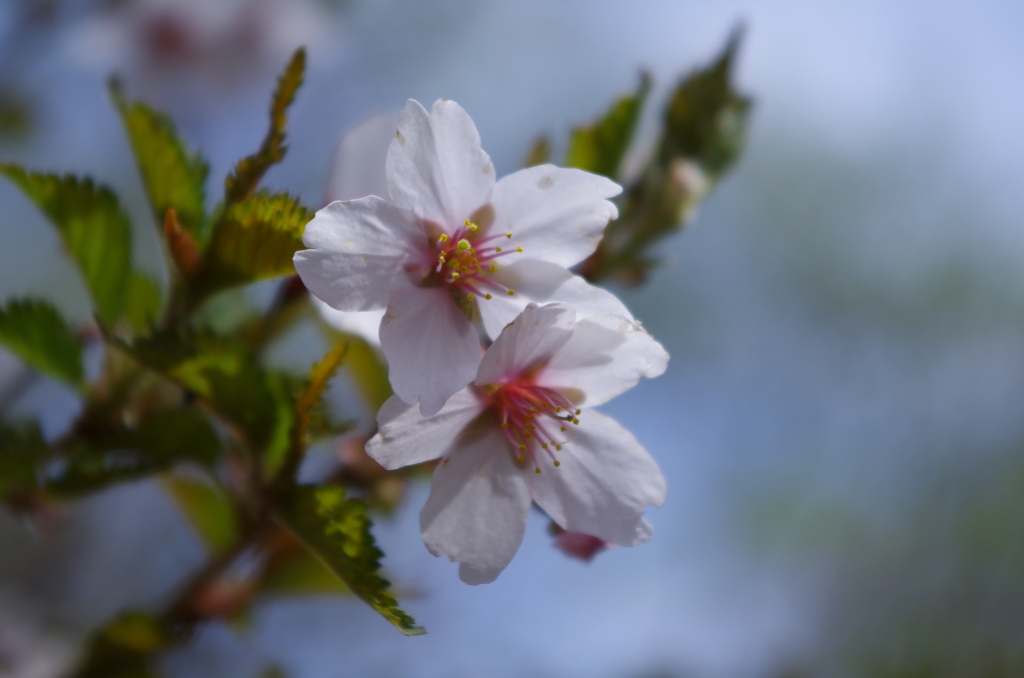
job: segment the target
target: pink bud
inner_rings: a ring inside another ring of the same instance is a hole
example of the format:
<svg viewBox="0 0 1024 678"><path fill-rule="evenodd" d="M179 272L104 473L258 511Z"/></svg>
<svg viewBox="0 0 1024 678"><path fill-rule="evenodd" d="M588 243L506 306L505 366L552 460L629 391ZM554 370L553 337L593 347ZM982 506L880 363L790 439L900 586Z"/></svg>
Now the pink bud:
<svg viewBox="0 0 1024 678"><path fill-rule="evenodd" d="M581 533L563 530L552 523L551 530L555 535L554 545L568 556L587 562L591 561L597 554L612 546L610 542L605 542L597 537Z"/></svg>

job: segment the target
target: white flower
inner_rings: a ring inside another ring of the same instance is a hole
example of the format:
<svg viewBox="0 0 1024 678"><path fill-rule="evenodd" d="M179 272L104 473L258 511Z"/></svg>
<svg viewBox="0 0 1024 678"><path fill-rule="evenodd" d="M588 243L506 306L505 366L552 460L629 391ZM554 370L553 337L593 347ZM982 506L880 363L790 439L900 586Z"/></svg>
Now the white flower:
<svg viewBox="0 0 1024 678"><path fill-rule="evenodd" d="M308 249L295 254L295 265L307 288L333 308L343 311L366 311L387 307L379 334L395 393L407 403L419 403L423 415L438 412L446 400L473 379L481 356L479 336L470 319L478 315L486 332L493 338L529 303L566 302L582 316L611 313L630 318L628 311L612 294L590 285L566 269L593 253L609 220L618 215L609 199L622 191L613 181L581 171L545 165L522 170L495 182L495 171L469 115L452 101L437 101L429 114L419 103L410 100L399 118L398 129L387 153L386 171L390 202L379 195L328 205L307 225L303 240Z"/></svg>
<svg viewBox="0 0 1024 678"><path fill-rule="evenodd" d="M626 429L588 407L604 403L637 383L640 378L657 376L666 369L668 357L663 348L633 322L623 317L605 315L576 320L573 309L559 303L538 308L530 306L500 335L481 360L475 383L455 394L435 416L425 417L395 396L386 402L377 416L380 432L367 445L367 453L388 469L442 458L433 475L431 494L420 516L422 537L430 553L460 562L460 578L471 585L492 582L512 559L523 538L531 501L535 501L563 529L587 534L618 545L631 546L649 541L653 530L643 517L644 507L662 505L667 489L657 464Z"/></svg>

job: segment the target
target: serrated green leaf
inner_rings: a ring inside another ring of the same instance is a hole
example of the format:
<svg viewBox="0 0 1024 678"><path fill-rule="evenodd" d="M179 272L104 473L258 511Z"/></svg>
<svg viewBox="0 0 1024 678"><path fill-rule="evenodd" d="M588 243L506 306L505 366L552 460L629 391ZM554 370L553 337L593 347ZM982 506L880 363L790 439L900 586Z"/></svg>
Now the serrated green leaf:
<svg viewBox="0 0 1024 678"><path fill-rule="evenodd" d="M268 278L295 274L292 258L295 252L303 248L302 237L305 226L313 216L299 201L286 193L272 194L261 192L244 201L227 208L222 216L203 265L204 284L211 290Z"/></svg>
<svg viewBox="0 0 1024 678"><path fill-rule="evenodd" d="M203 242L205 221L205 186L209 171L208 163L200 154L189 152L179 138L173 121L166 115L152 109L143 102L127 102L117 82L112 82L110 88L111 94L120 113L140 171L156 224L162 228L167 210L172 207L176 212L179 222L197 242Z"/></svg>
<svg viewBox="0 0 1024 678"><path fill-rule="evenodd" d="M163 477L161 484L166 492L172 497L189 523L208 550L214 554L223 553L235 544L239 530L238 519L230 497L220 488L208 480L174 474Z"/></svg>
<svg viewBox="0 0 1024 678"><path fill-rule="evenodd" d="M151 277L135 269L131 274L125 296L123 314L137 334L143 334L155 325L162 307L162 292L160 287Z"/></svg>
<svg viewBox="0 0 1024 678"><path fill-rule="evenodd" d="M19 490L28 490L37 486L37 470L48 453L48 447L37 422L21 422L10 424L0 421L0 498L5 498Z"/></svg>
<svg viewBox="0 0 1024 678"><path fill-rule="evenodd" d="M650 77L644 73L637 91L633 94L619 98L602 118L592 125L577 127L572 131L566 162L568 166L603 175L614 179L618 175L620 166L632 140L650 85Z"/></svg>
<svg viewBox="0 0 1024 678"><path fill-rule="evenodd" d="M9 301L0 310L0 342L32 368L76 386L82 384L83 374L81 347L76 337L55 307L49 303L41 300L23 299Z"/></svg>
<svg viewBox="0 0 1024 678"><path fill-rule="evenodd" d="M665 127L661 152L664 159L683 158L697 162L705 172L715 177L726 171L738 157L744 142L748 114L753 102L740 94L733 88L731 79L733 63L742 37L742 30L736 30L730 37L721 55L708 67L695 71L683 80L673 94L665 112Z"/></svg>
<svg viewBox="0 0 1024 678"><path fill-rule="evenodd" d="M423 628L415 625L415 620L399 608L395 597L389 592L390 583L378 574L380 567L379 561L383 554L377 546L370 530L371 523L366 514L366 506L361 501L347 498L343 488L335 486L299 486L288 500L279 507L277 517L309 550L335 573L358 596L406 635L419 635L425 632Z"/></svg>
<svg viewBox="0 0 1024 678"><path fill-rule="evenodd" d="M306 62L305 48L300 48L293 55L279 79L270 107L270 126L259 150L254 154L242 159L225 181L225 202L228 206L246 199L254 193L267 169L284 159L287 148L284 144L286 134L287 110L293 102L298 89L303 81Z"/></svg>
<svg viewBox="0 0 1024 678"><path fill-rule="evenodd" d="M275 553L269 558L260 581L260 590L265 593L283 595L320 595L325 594L334 595L351 594L351 590L320 560L314 556L303 546L295 543L295 547L280 553Z"/></svg>
<svg viewBox="0 0 1024 678"><path fill-rule="evenodd" d="M280 468L281 477L284 482L293 482L307 447L310 429L316 427L323 418L321 407L321 399L328 382L340 365L348 349L348 343L343 343L336 346L311 368L303 390L295 402L294 411L294 423L287 457L282 460L283 464Z"/></svg>
<svg viewBox="0 0 1024 678"><path fill-rule="evenodd" d="M193 461L209 465L217 459L220 452L220 442L212 428L206 414L194 406L180 409L153 413L134 428L119 428L101 432L73 444L71 448L50 471L45 483L46 490L61 496L73 496L98 490L113 484L146 476L163 470L178 462Z"/></svg>
<svg viewBox="0 0 1024 678"><path fill-rule="evenodd" d="M196 338L191 345L186 345L173 335L161 335L137 341L130 346L122 345L125 350L143 364L186 389L204 402L242 437L252 449L279 463L288 447L294 416L291 394L295 384L285 375L265 370L255 356L230 343L210 338Z"/></svg>
<svg viewBox="0 0 1024 678"><path fill-rule="evenodd" d="M45 213L61 235L68 253L81 270L99 316L110 325L119 318L123 308L126 287L131 275L131 231L128 218L121 208L115 195L106 187L96 185L88 178L29 172L15 165L0 163L0 172L13 181Z"/></svg>

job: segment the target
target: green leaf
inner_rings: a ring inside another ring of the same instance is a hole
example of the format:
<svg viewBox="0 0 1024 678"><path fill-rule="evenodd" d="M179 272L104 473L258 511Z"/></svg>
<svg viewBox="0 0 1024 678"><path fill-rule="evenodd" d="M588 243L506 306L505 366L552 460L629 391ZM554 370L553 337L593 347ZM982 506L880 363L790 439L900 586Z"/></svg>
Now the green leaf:
<svg viewBox="0 0 1024 678"><path fill-rule="evenodd" d="M230 497L214 483L204 479L177 474L163 477L161 483L165 491L173 498L185 517L207 549L214 554L224 553L235 544L239 530L238 519Z"/></svg>
<svg viewBox="0 0 1024 678"><path fill-rule="evenodd" d="M259 150L254 154L242 159L225 181L225 204L230 205L242 201L254 193L267 169L283 159L287 149L284 143L286 133L285 128L287 120L286 113L303 81L306 62L305 48L300 48L294 53L279 80L271 102L270 113L270 126Z"/></svg>
<svg viewBox="0 0 1024 678"><path fill-rule="evenodd" d="M603 175L614 179L618 174L620 166L632 140L651 82L649 75L645 73L636 92L618 99L604 116L594 124L575 128L571 135L566 164L571 167Z"/></svg>
<svg viewBox="0 0 1024 678"><path fill-rule="evenodd" d="M147 275L137 270L132 270L125 296L123 315L128 321L138 334L142 334L154 326L159 316L162 305L162 291L158 284Z"/></svg>
<svg viewBox="0 0 1024 678"><path fill-rule="evenodd" d="M210 338L195 338L191 347L172 335L160 335L137 341L130 346L121 344L125 350L143 364L184 388L204 402L217 414L253 449L280 462L289 445L289 435L295 418L291 397L294 383L284 375L264 370L255 356L230 343Z"/></svg>
<svg viewBox="0 0 1024 678"><path fill-rule="evenodd" d="M303 248L302 237L305 226L313 215L294 198L286 193L271 194L260 192L245 201L228 207L223 213L203 264L206 289L217 289L267 278L295 274L292 258L295 252Z"/></svg>
<svg viewBox="0 0 1024 678"><path fill-rule="evenodd" d="M0 498L6 498L17 491L26 491L37 487L37 470L48 453L48 447L37 422L21 422L10 424L0 421Z"/></svg>
<svg viewBox="0 0 1024 678"><path fill-rule="evenodd" d="M168 116L152 109L142 102L130 102L126 100L119 84L114 80L110 85L110 92L121 116L134 153L157 225L162 228L167 209L174 208L180 223L196 241L203 242L205 219L205 186L209 171L208 163L197 153L190 153L179 138L173 122Z"/></svg>
<svg viewBox="0 0 1024 678"><path fill-rule="evenodd" d="M281 552L272 554L269 558L260 581L260 590L266 594L293 595L351 594L350 589L320 560L315 557L303 546L296 543L294 548L289 548Z"/></svg>
<svg viewBox="0 0 1024 678"><path fill-rule="evenodd" d="M742 36L742 30L737 29L731 35L723 51L713 64L686 77L675 90L665 112L665 128L661 150L663 159L683 158L695 161L710 175L717 177L727 170L737 158L742 149L749 111L752 105L752 100L741 95L732 86L732 68Z"/></svg>
<svg viewBox="0 0 1024 678"><path fill-rule="evenodd" d="M294 423L291 433L291 439L286 458L282 458L279 472L282 482L293 483L305 453L311 429L323 428L320 424L324 419L321 406L321 399L329 380L334 374L344 358L348 348L348 343L342 343L330 350L322 360L313 365L307 378L305 387L296 401L294 408ZM278 472L276 463L273 472Z"/></svg>
<svg viewBox="0 0 1024 678"><path fill-rule="evenodd" d="M50 472L45 485L47 490L62 496L73 496L98 490L115 483L142 477L161 471L181 461L193 461L209 465L217 459L221 450L220 442L204 412L194 406L180 409L153 413L134 428L118 428L102 431L73 443L70 450Z"/></svg>
<svg viewBox="0 0 1024 678"><path fill-rule="evenodd" d="M110 325L120 317L131 272L131 232L128 218L120 206L115 195L106 187L96 185L88 178L29 172L15 165L0 163L0 172L13 181L48 217L61 235L68 253L81 270L99 316Z"/></svg>
<svg viewBox="0 0 1024 678"><path fill-rule="evenodd" d="M76 337L56 308L47 302L38 299L9 300L0 310L0 342L32 368L76 386L81 385L83 377L81 347Z"/></svg>
<svg viewBox="0 0 1024 678"><path fill-rule="evenodd" d="M406 635L419 635L425 632L423 628L415 625L415 620L397 606L397 600L389 591L391 583L377 574L380 568L379 559L383 556L370 531L371 523L366 514L366 505L356 499L347 499L343 488L334 486L302 486L278 508L277 517L308 549L346 583L352 591Z"/></svg>

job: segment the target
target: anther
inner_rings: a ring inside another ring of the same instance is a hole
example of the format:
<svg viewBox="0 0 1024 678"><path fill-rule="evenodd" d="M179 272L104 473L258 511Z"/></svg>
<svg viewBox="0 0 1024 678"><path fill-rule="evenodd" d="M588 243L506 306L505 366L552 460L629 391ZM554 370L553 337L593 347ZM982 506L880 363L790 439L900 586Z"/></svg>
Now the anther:
<svg viewBox="0 0 1024 678"><path fill-rule="evenodd" d="M525 451L526 449L526 445L521 443L519 445L519 450L521 451Z"/></svg>
<svg viewBox="0 0 1024 678"><path fill-rule="evenodd" d="M509 426L508 422L502 422L501 426L507 428Z"/></svg>
<svg viewBox="0 0 1024 678"><path fill-rule="evenodd" d="M457 280L460 276L460 274L458 272L454 271L451 274L451 276L453 280Z"/></svg>
<svg viewBox="0 0 1024 678"><path fill-rule="evenodd" d="M579 420L580 419L574 418L573 417L572 422L574 425L578 425L580 423Z"/></svg>
<svg viewBox="0 0 1024 678"><path fill-rule="evenodd" d="M511 237L514 235L511 232L510 233L506 233L506 238L511 239Z"/></svg>
<svg viewBox="0 0 1024 678"><path fill-rule="evenodd" d="M521 253L523 252L523 248L521 246L516 248L516 252Z"/></svg>
<svg viewBox="0 0 1024 678"><path fill-rule="evenodd" d="M498 252L502 252L502 248L498 247L495 247L495 251Z"/></svg>
<svg viewBox="0 0 1024 678"><path fill-rule="evenodd" d="M462 252L471 249L471 244L466 239L460 239L457 244L457 251Z"/></svg>
<svg viewBox="0 0 1024 678"><path fill-rule="evenodd" d="M441 234L438 239L441 242L447 242L449 238L447 234Z"/></svg>
<svg viewBox="0 0 1024 678"><path fill-rule="evenodd" d="M486 293L488 294L485 294L485 299L488 300L492 299L492 295L490 293Z"/></svg>
<svg viewBox="0 0 1024 678"><path fill-rule="evenodd" d="M581 409L576 409L575 412L576 415L580 415L581 413Z"/></svg>
<svg viewBox="0 0 1024 678"><path fill-rule="evenodd" d="M561 466L559 465L561 465L559 461L555 460L554 463L554 465L556 468Z"/></svg>
<svg viewBox="0 0 1024 678"><path fill-rule="evenodd" d="M515 295L515 291L511 289L510 288L507 292L508 296L513 296Z"/></svg>
<svg viewBox="0 0 1024 678"><path fill-rule="evenodd" d="M497 265L492 263L489 267L489 271L492 273L497 271L498 267Z"/></svg>
<svg viewBox="0 0 1024 678"><path fill-rule="evenodd" d="M535 473L537 474L541 474L541 470L539 467L535 469Z"/></svg>
<svg viewBox="0 0 1024 678"><path fill-rule="evenodd" d="M525 460L523 456L520 456L516 458L516 461L519 463L523 463Z"/></svg>
<svg viewBox="0 0 1024 678"><path fill-rule="evenodd" d="M473 300L475 299L475 294L471 293L467 294L467 299L472 301Z"/></svg>
<svg viewBox="0 0 1024 678"><path fill-rule="evenodd" d="M560 430L563 432L567 431L567 428L564 426L560 426Z"/></svg>
<svg viewBox="0 0 1024 678"><path fill-rule="evenodd" d="M562 450L562 446L560 444L556 443L555 442L554 446L557 452ZM556 461L556 465L558 464Z"/></svg>
<svg viewBox="0 0 1024 678"><path fill-rule="evenodd" d="M472 232L478 231L478 227L468 219L466 219L464 223L465 226Z"/></svg>

